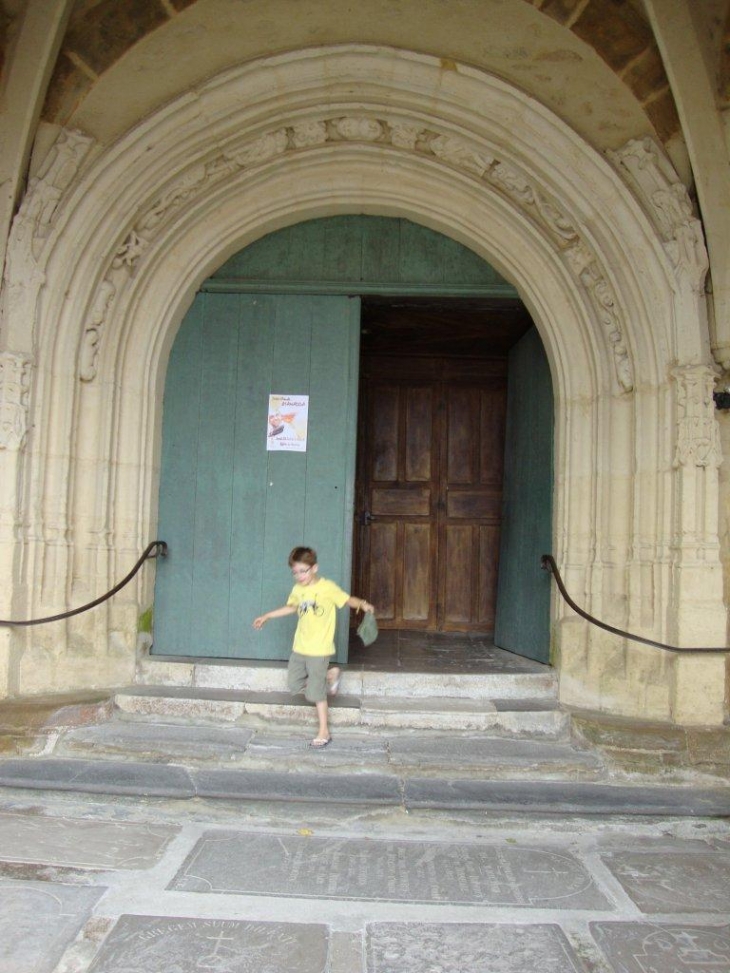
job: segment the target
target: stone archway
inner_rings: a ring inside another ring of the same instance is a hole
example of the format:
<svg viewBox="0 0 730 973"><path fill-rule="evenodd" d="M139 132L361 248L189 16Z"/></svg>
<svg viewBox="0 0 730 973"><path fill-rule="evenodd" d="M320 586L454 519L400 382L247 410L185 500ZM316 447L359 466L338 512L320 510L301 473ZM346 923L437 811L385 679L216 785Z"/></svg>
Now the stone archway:
<svg viewBox="0 0 730 973"><path fill-rule="evenodd" d="M18 594L10 610L29 615L98 593L113 584L155 530L161 398L167 356L175 331L199 283L229 255L270 231L304 219L351 212L407 217L467 244L516 284L539 329L551 364L557 406L555 552L571 589L597 616L656 638L691 644L722 644L725 624L717 546L717 448L703 298L704 249L683 188L650 143L630 144L607 163L539 104L490 76L465 68L446 72L436 59L397 51L354 47L307 51L260 61L224 75L161 111L103 153L78 133L63 133L45 169L30 190L14 227L6 285L4 370L28 377L30 418L18 402L16 448L2 456L16 487L5 503L14 513L4 539L4 566ZM721 657L680 660L592 635L555 605L563 700L592 708L698 723L722 720ZM69 627L63 639L37 629L26 639L7 637L9 692L115 682L132 677L138 613L150 602L149 578L134 592Z"/></svg>

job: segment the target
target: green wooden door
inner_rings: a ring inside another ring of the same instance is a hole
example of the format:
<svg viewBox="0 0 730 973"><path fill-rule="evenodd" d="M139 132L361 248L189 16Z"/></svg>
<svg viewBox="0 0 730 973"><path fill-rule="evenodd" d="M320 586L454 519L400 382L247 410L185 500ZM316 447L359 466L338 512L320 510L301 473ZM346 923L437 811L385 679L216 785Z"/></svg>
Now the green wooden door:
<svg viewBox="0 0 730 973"><path fill-rule="evenodd" d="M350 587L360 302L348 297L199 293L175 340L168 367L163 412L159 534L169 545L169 557L157 567L153 654L278 660L288 657L295 618L277 619L256 633L251 620L263 611L284 604L292 583L286 559L293 546L304 543L317 548L322 574ZM267 451L269 394L309 395L307 452ZM341 611L338 626L338 659L346 661L348 618Z"/></svg>
<svg viewBox="0 0 730 973"><path fill-rule="evenodd" d="M540 568L540 556L552 550L553 434L553 396L550 370L541 340L533 327L513 348L509 354L507 412L502 526L494 642L501 648L547 663L550 657L550 574Z"/></svg>

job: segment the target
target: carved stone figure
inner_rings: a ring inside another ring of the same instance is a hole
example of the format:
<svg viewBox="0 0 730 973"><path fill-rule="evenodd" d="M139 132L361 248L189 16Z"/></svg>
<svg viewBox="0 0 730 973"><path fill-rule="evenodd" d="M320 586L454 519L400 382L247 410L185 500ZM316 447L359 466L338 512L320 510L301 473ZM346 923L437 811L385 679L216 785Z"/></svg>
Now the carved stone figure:
<svg viewBox="0 0 730 973"><path fill-rule="evenodd" d="M674 463L674 467L687 466L719 468L722 459L722 453L713 397L715 375L709 367L699 365L675 368L672 373L677 386L677 441Z"/></svg>
<svg viewBox="0 0 730 973"><path fill-rule="evenodd" d="M28 426L28 407L31 367L29 358L23 355L6 352L0 355L0 449L20 450L24 447Z"/></svg>

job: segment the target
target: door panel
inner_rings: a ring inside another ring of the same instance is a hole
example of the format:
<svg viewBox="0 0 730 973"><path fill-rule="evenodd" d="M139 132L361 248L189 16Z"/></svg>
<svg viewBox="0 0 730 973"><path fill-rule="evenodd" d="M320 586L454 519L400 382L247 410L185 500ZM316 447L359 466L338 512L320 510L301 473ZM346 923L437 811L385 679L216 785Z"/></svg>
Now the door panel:
<svg viewBox="0 0 730 973"><path fill-rule="evenodd" d="M501 511L506 379L503 362L448 362L437 359L391 359L374 356L364 364L361 403L359 507L374 519L370 525L359 527L356 584L377 607L379 623L386 628L491 632L493 628Z"/></svg>
<svg viewBox="0 0 730 973"><path fill-rule="evenodd" d="M433 414L434 410L432 388L418 388L407 390L406 406L407 412L406 419L405 462L405 474L408 482L430 482L432 475Z"/></svg>
<svg viewBox="0 0 730 973"><path fill-rule="evenodd" d="M388 523L378 522L367 528L368 550L370 558L370 571L368 577L368 598L377 608L378 619L386 621L396 618L396 579L398 540L398 525L392 522ZM365 590L362 586L353 585L360 591Z"/></svg>
<svg viewBox="0 0 730 973"><path fill-rule="evenodd" d="M428 621L430 610L430 594L432 587L431 565L430 556L432 529L430 525L404 524L403 557L403 595L402 616L405 621L423 623Z"/></svg>
<svg viewBox="0 0 730 973"><path fill-rule="evenodd" d="M472 618L472 608L474 579L472 571L474 558L473 553L473 531L471 527L450 526L446 533L446 548L444 562L444 595L443 628L450 628L468 624Z"/></svg>
<svg viewBox="0 0 730 973"><path fill-rule="evenodd" d="M479 568L477 590L477 616L480 627L485 631L493 631L495 624L495 594L497 590L499 557L500 525L480 526L478 539L479 549Z"/></svg>
<svg viewBox="0 0 730 973"><path fill-rule="evenodd" d="M359 321L359 300L346 298L244 295L220 293L199 295L183 323L171 353L165 390L159 522L161 535L170 544L170 556L157 568L154 653L232 658L287 658L295 620L283 618L255 633L250 626L255 615L284 603L291 584L286 561L290 548L304 542L317 548L323 574L349 587L351 554ZM309 394L309 431L306 453L266 451L266 422L269 393ZM345 612L338 617L338 657L345 658L348 626Z"/></svg>
<svg viewBox="0 0 730 973"><path fill-rule="evenodd" d="M429 516L430 508L431 491L426 488L407 489L386 488L372 490L372 514L379 517L385 516L408 517Z"/></svg>
<svg viewBox="0 0 730 973"><path fill-rule="evenodd" d="M448 459L444 524L447 540L447 558L441 570L445 573L443 629L493 632L502 501L502 480L506 391L504 381L475 380L464 377L459 386L446 388L448 407Z"/></svg>
<svg viewBox="0 0 730 973"><path fill-rule="evenodd" d="M540 555L551 550L553 470L553 396L550 370L542 343L536 329L532 328L514 347L510 354L507 435L505 458L503 530L502 534L495 643L499 646L542 662L549 662L551 576L540 567Z"/></svg>

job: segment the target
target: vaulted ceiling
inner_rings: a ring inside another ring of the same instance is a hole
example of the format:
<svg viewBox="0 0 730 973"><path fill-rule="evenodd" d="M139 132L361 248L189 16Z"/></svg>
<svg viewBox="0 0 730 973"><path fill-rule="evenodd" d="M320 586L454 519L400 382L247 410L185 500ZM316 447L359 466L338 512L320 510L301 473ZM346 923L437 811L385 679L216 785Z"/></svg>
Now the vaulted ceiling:
<svg viewBox="0 0 730 973"><path fill-rule="evenodd" d="M669 148L679 129L678 115L657 45L639 0L448 0L251 0L77 0L49 87L43 114L45 122L79 127L103 142L110 141L139 119L178 95L228 67L263 55L314 46L355 43L405 48L441 57L444 70L457 70L460 63L484 68L533 94L598 148L616 148L629 138L651 133ZM730 23L727 0L706 0L701 6L720 99L730 96ZM3 35L11 43L14 16L23 5L21 0L5 0Z"/></svg>

